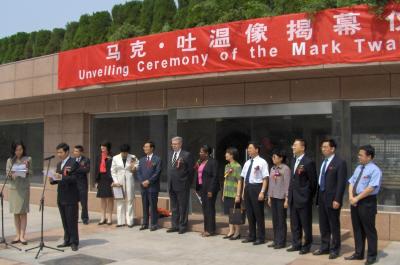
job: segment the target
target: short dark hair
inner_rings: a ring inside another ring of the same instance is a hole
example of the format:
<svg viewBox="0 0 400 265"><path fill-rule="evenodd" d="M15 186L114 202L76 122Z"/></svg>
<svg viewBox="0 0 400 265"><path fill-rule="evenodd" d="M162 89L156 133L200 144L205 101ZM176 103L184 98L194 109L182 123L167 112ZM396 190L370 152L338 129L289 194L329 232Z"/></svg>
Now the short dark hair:
<svg viewBox="0 0 400 265"><path fill-rule="evenodd" d="M275 149L272 151L272 155L275 155L281 158L282 158L282 163L286 163L287 155L285 150L281 149Z"/></svg>
<svg viewBox="0 0 400 265"><path fill-rule="evenodd" d="M249 143L248 141L248 146L253 145L256 150L257 148L258 153L259 151L260 153L261 147L256 141L250 141Z"/></svg>
<svg viewBox="0 0 400 265"><path fill-rule="evenodd" d="M65 143L61 143L57 145L56 150L62 149L64 152L68 152L70 149L69 145Z"/></svg>
<svg viewBox="0 0 400 265"><path fill-rule="evenodd" d="M239 155L238 149L234 147L230 147L226 149L226 153L227 153L233 156L234 160L237 160Z"/></svg>
<svg viewBox="0 0 400 265"><path fill-rule="evenodd" d="M373 146L369 145L364 145L359 147L359 151L362 150L364 150L367 156L371 156L371 159L374 159L375 153L375 148Z"/></svg>
<svg viewBox="0 0 400 265"><path fill-rule="evenodd" d="M122 144L120 147L120 152L130 152L130 146L127 144Z"/></svg>
<svg viewBox="0 0 400 265"><path fill-rule="evenodd" d="M74 148L79 150L80 152L84 152L84 149L82 145L78 145L74 146Z"/></svg>
<svg viewBox="0 0 400 265"><path fill-rule="evenodd" d="M102 146L106 147L108 152L111 152L111 148L112 146L110 142L106 141L103 142L99 145Z"/></svg>
<svg viewBox="0 0 400 265"><path fill-rule="evenodd" d="M201 146L200 149L207 153L209 155L211 155L212 151L212 149L209 145L205 144Z"/></svg>
<svg viewBox="0 0 400 265"><path fill-rule="evenodd" d="M307 148L307 144L305 140L306 139L301 138L297 138L293 141L296 142L297 141L301 143L304 148L305 151Z"/></svg>
<svg viewBox="0 0 400 265"><path fill-rule="evenodd" d="M329 145L332 149L332 147L336 149L337 148L337 144L335 140L331 138L328 138L321 141L321 147L322 145L322 144L327 142L328 144L329 142Z"/></svg>
<svg viewBox="0 0 400 265"><path fill-rule="evenodd" d="M155 149L155 145L153 141L149 140L145 142L144 145L147 144L149 144L152 149L154 150Z"/></svg>
<svg viewBox="0 0 400 265"><path fill-rule="evenodd" d="M22 156L26 156L27 155L26 148L23 142L21 141L14 141L11 145L11 156L9 157L14 157L15 155L16 148L19 146L21 146L23 150L23 152Z"/></svg>

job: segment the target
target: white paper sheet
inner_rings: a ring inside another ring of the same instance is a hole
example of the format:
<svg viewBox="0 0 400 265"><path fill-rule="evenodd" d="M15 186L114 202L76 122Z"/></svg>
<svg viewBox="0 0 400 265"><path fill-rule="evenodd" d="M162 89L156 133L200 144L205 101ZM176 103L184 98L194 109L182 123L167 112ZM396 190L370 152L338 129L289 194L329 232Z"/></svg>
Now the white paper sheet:
<svg viewBox="0 0 400 265"><path fill-rule="evenodd" d="M25 164L15 164L17 165L13 165L12 169L11 167L11 172L13 172L14 176L24 178L26 178L27 173L27 169Z"/></svg>

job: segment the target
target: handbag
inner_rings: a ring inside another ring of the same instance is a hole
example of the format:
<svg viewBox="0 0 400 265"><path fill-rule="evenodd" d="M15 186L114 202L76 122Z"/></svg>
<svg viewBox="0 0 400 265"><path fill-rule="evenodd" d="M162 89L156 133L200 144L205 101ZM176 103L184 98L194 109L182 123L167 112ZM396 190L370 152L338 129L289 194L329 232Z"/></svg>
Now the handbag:
<svg viewBox="0 0 400 265"><path fill-rule="evenodd" d="M241 208L232 208L230 209L229 218L229 224L237 225L241 225L245 224L246 216L246 210Z"/></svg>

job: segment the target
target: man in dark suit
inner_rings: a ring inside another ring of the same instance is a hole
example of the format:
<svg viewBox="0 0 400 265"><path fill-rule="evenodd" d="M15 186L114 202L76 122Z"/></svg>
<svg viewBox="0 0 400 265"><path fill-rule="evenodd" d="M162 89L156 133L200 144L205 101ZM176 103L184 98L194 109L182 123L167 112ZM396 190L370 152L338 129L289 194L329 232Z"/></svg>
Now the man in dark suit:
<svg viewBox="0 0 400 265"><path fill-rule="evenodd" d="M77 176L77 182L79 193L79 198L81 205L81 217L82 223L86 225L89 223L88 206L88 176L87 176L90 171L90 159L84 156L83 155L84 150L82 145L75 145L73 153L74 153L74 157L79 166L76 172Z"/></svg>
<svg viewBox="0 0 400 265"><path fill-rule="evenodd" d="M347 167L346 162L339 157L335 152L337 147L336 142L332 139L327 139L322 141L321 146L321 151L324 157L324 160L320 168L319 181L318 203L319 211L319 222L321 238L321 247L312 254L316 255L329 254L329 259L335 259L339 256L341 244L340 223L340 212L347 181Z"/></svg>
<svg viewBox="0 0 400 265"><path fill-rule="evenodd" d="M141 184L141 191L143 214L143 221L140 230L144 230L149 228L149 212L150 210L151 220L150 231L155 231L158 227L157 223L158 221L158 210L157 212L158 195L160 188L161 160L159 157L153 154L155 148L155 144L151 141L149 141L144 144L143 149L145 154L146 155L139 160L139 165L137 171L137 177Z"/></svg>
<svg viewBox="0 0 400 265"><path fill-rule="evenodd" d="M290 180L288 201L289 199L292 240L292 246L286 250L290 252L298 250L301 255L309 253L310 251L313 239L312 236L312 209L313 199L316 193L317 185L317 176L315 164L312 160L305 155L306 143L304 139L296 139L293 144L292 147L294 158L291 165L292 175ZM304 243L302 246L302 236L304 230Z"/></svg>
<svg viewBox="0 0 400 265"><path fill-rule="evenodd" d="M194 166L194 160L192 156L189 152L182 150L183 139L180 137L174 137L171 141L171 145L172 151L169 156L168 161L168 176L170 200L172 215L172 227L166 231L169 232L179 232L179 234L184 234L187 230L190 189L193 180Z"/></svg>
<svg viewBox="0 0 400 265"><path fill-rule="evenodd" d="M74 158L71 158L69 153L70 147L65 143L60 143L57 147L57 157L61 160L57 165L56 172L54 178L49 177L50 184L54 185L57 184L57 202L64 230L64 240L63 244L57 246L58 248L71 246L72 251L77 251L79 243L78 226L78 209L79 193L77 183L77 170L79 165Z"/></svg>

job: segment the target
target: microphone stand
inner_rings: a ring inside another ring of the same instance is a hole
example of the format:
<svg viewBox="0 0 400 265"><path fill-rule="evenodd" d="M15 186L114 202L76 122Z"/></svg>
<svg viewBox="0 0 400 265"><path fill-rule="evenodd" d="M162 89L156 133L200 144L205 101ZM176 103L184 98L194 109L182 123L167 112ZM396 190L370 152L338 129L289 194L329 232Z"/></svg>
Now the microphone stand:
<svg viewBox="0 0 400 265"><path fill-rule="evenodd" d="M52 247L45 245L44 240L44 197L47 181L50 164L52 157L48 159L48 163L46 173L43 187L42 191L42 195L41 197L39 211L41 211L41 236L39 245L35 247L28 249L25 250L26 252L31 250L38 249L38 251L35 257L36 260L43 249L44 248L46 248L62 252L64 252L64 250Z"/></svg>
<svg viewBox="0 0 400 265"><path fill-rule="evenodd" d="M21 251L21 249L11 244L7 243L4 232L4 191L5 185L6 185L13 166L15 162L16 158L15 155L12 159L12 163L10 168L8 171L4 181L0 192L1 210L1 219L2 223L1 228L2 236L0 242L0 244L4 244L6 248L9 246L10 246L20 251Z"/></svg>

